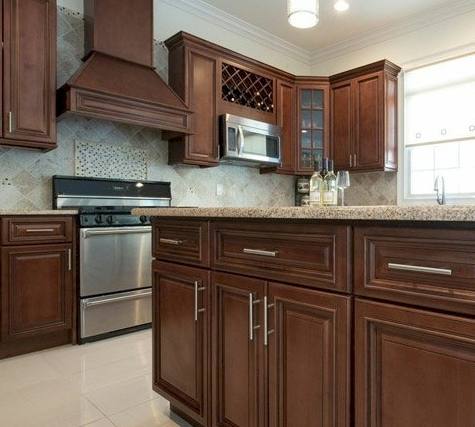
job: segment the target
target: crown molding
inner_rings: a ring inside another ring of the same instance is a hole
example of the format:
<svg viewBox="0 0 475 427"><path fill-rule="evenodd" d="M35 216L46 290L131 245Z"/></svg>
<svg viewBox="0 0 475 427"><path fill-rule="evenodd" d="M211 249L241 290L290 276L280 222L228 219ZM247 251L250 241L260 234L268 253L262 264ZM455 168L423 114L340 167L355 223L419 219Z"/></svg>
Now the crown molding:
<svg viewBox="0 0 475 427"><path fill-rule="evenodd" d="M307 65L311 65L311 51L293 44L275 35L228 13L201 0L159 0L160 2L170 6L192 14L224 29L231 32L279 52L286 56L301 62Z"/></svg>
<svg viewBox="0 0 475 427"><path fill-rule="evenodd" d="M313 65L333 59L367 47L373 45L402 36L421 29L470 12L475 11L475 0L463 0L447 5L441 6L423 14L412 15L397 23L359 34L353 37L311 52L310 53L310 63Z"/></svg>

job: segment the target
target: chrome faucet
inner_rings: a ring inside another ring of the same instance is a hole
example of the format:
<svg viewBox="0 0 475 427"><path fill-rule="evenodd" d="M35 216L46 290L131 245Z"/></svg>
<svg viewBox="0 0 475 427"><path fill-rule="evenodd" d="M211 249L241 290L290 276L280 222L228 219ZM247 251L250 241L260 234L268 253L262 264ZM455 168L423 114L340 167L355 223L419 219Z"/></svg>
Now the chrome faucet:
<svg viewBox="0 0 475 427"><path fill-rule="evenodd" d="M445 181L444 176L438 175L436 178L434 185L434 190L436 193L436 199L438 204L441 205L446 205L447 201L446 202Z"/></svg>

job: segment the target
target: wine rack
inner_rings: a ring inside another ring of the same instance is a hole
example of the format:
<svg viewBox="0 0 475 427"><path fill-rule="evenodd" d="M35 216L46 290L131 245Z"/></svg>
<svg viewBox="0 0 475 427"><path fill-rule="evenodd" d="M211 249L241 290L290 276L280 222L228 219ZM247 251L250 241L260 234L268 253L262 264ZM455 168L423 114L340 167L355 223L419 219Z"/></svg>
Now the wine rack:
<svg viewBox="0 0 475 427"><path fill-rule="evenodd" d="M229 64L223 62L222 67L222 98L224 101L236 104L264 112L274 113L273 87L273 80L256 74Z"/></svg>

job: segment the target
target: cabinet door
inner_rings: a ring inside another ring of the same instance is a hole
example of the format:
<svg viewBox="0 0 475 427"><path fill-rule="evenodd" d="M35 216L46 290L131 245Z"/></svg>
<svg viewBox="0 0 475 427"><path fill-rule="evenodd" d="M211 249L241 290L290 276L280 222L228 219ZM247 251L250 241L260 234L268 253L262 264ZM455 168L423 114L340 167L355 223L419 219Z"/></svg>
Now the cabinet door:
<svg viewBox="0 0 475 427"><path fill-rule="evenodd" d="M48 245L44 246L29 246L2 248L2 259L1 291L2 299L2 341L13 341L27 339L33 336L69 329L72 325L72 300L73 296L72 251L72 245Z"/></svg>
<svg viewBox="0 0 475 427"><path fill-rule="evenodd" d="M184 78L184 85L181 81L174 85L175 78L171 80L172 86L177 86L177 91L189 104L190 109L194 112L192 116L192 123L193 135L184 138L181 137L170 141L170 162L191 164L205 166L213 166L218 164L218 123L216 110L217 106L217 62L216 58L195 50L186 48L185 53L185 66L179 59L176 64L172 63L172 72L176 73ZM183 76L183 67L187 74ZM182 69L179 69L181 63Z"/></svg>
<svg viewBox="0 0 475 427"><path fill-rule="evenodd" d="M475 320L471 319L371 302L357 301L355 309L355 371L356 375L355 392L356 417L355 422L357 427L417 427L421 426L442 427L470 427L474 425L475 415Z"/></svg>
<svg viewBox="0 0 475 427"><path fill-rule="evenodd" d="M153 313L154 333L153 337L154 367L154 389L166 398L171 401L172 406L188 417L203 425L207 423L208 410L207 406L208 398L208 323L210 314L208 305L209 289L209 271L160 262L154 262L153 267Z"/></svg>
<svg viewBox="0 0 475 427"><path fill-rule="evenodd" d="M355 122L354 129L355 133L354 142L354 159L353 168L365 170L384 168L384 125L383 121L384 115L384 76L383 72L379 72L370 74L354 79L354 106Z"/></svg>
<svg viewBox="0 0 475 427"><path fill-rule="evenodd" d="M213 377L213 426L240 427L252 427L263 426L264 408L263 350L262 331L262 310L265 281L219 273L213 273L212 305L213 309L212 331Z"/></svg>
<svg viewBox="0 0 475 427"><path fill-rule="evenodd" d="M277 124L282 128L281 151L282 162L280 167L278 168L278 172L284 174L294 174L296 166L295 162L296 152L295 137L296 133L295 128L296 104L296 89L294 85L283 81L278 81L277 86Z"/></svg>
<svg viewBox="0 0 475 427"><path fill-rule="evenodd" d="M270 283L268 288L269 340L268 352L269 368L269 426L274 427L341 427L350 425L350 310L351 298L278 284Z"/></svg>
<svg viewBox="0 0 475 427"><path fill-rule="evenodd" d="M298 116L298 138L297 161L297 174L312 174L314 170L314 161L321 161L324 157L328 156L329 141L329 89L328 85L308 85L299 87Z"/></svg>
<svg viewBox="0 0 475 427"><path fill-rule="evenodd" d="M24 145L42 148L53 148L56 141L56 113L55 109L56 83L56 1L48 0L4 0L4 54L3 99L4 106L3 123L3 138L16 141L20 145Z"/></svg>
<svg viewBox="0 0 475 427"><path fill-rule="evenodd" d="M352 82L349 80L332 85L331 92L331 98L332 110L331 114L332 130L331 134L332 144L332 154L335 164L335 168L339 170L349 170L353 165L353 155L352 132L353 120L352 97Z"/></svg>

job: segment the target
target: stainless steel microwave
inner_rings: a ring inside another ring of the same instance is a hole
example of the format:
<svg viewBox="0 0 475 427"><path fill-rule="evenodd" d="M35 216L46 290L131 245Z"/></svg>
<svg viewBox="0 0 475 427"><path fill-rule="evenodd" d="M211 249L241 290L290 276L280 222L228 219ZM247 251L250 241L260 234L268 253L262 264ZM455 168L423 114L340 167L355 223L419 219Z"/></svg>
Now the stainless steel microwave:
<svg viewBox="0 0 475 427"><path fill-rule="evenodd" d="M228 163L245 165L250 166L279 166L281 162L281 127L266 123L227 114L220 117L220 149L221 161Z"/></svg>

